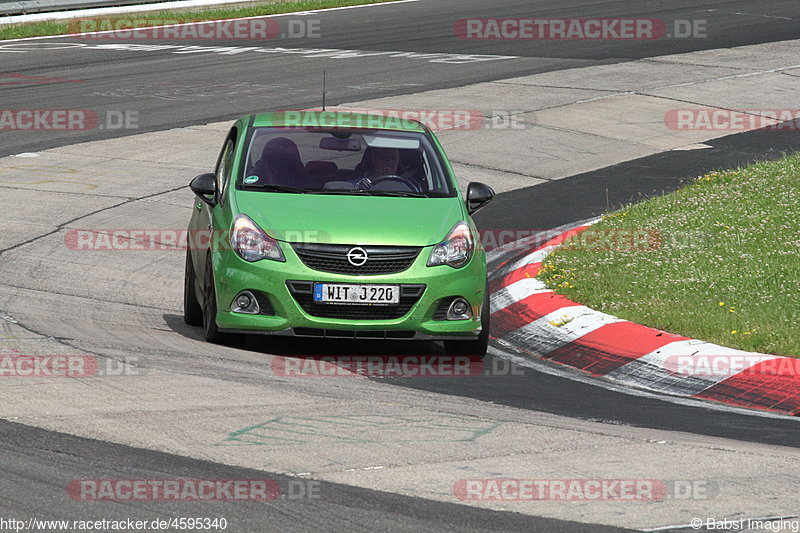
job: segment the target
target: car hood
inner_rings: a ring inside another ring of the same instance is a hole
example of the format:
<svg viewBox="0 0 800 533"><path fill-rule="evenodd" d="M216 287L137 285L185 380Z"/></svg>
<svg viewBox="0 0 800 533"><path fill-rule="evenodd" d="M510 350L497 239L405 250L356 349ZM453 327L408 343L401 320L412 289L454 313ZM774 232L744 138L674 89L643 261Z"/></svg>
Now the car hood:
<svg viewBox="0 0 800 533"><path fill-rule="evenodd" d="M239 211L252 219L271 236L279 240L294 242L318 242L340 244L362 244L408 246L426 246L441 242L453 225L465 217L460 201L457 197L447 198L374 197L364 196L299 194L246 191L240 191L235 198Z"/></svg>

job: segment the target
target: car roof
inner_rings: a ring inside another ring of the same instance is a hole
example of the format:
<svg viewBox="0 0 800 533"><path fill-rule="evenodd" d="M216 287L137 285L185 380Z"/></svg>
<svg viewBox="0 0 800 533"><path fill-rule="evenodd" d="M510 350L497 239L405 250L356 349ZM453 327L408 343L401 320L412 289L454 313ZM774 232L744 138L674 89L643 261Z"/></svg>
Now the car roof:
<svg viewBox="0 0 800 533"><path fill-rule="evenodd" d="M385 110L374 114L342 110L332 111L308 110L297 110L259 114L254 116L252 126L257 127L315 127L396 131L426 132L425 128L419 121L401 118L402 111Z"/></svg>

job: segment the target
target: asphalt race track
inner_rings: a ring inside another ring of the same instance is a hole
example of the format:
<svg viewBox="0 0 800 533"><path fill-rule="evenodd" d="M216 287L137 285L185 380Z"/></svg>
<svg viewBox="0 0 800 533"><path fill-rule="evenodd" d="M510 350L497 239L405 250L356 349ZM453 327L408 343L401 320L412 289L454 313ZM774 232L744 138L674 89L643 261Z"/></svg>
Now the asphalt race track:
<svg viewBox="0 0 800 533"><path fill-rule="evenodd" d="M206 53L171 56L160 53L80 50L72 46L106 44L112 41L61 38L2 45L0 51L15 50L27 53L3 53L4 71L81 81L75 84L66 83L37 85L37 90L3 88L5 107L48 106L55 101L64 106L86 106L89 99L94 110L137 110L140 114L139 132L239 118L243 108L256 112L321 106L322 69L328 69L328 104L462 85L529 74L699 50L737 46L797 38L796 5L790 1L773 1L762 7L747 1L675 1L660 7L625 1L596 3L558 0L536 2L536 17L643 17L670 20L707 19L707 38L633 41L615 40L586 42L581 40L545 41L464 40L453 37L453 23L462 17L531 17L531 3L524 0L493 2L443 0L414 2L387 7L335 11L317 16L325 30L314 40L276 39L269 44L275 47L383 51L395 50L422 53L473 54L509 56L505 59L470 64L464 68L444 68L438 63L393 61L380 58L318 59L279 54L266 60L264 54L244 53L229 57ZM54 134L17 135L0 145L0 156L104 137L114 133ZM212 107L202 101L171 103L197 85L211 92L216 85L218 97ZM232 41L204 41L201 46L257 46L264 42Z"/></svg>
<svg viewBox="0 0 800 533"><path fill-rule="evenodd" d="M321 21L322 35L312 40L276 39L268 46L364 51L341 59L294 53L218 52L177 54L172 50L92 49L108 42L62 37L0 44L0 71L48 81L0 85L3 109L93 109L100 113L135 110L139 122L137 130L0 132L0 157L234 119L245 113L320 106L322 70L327 70L327 102L333 104L400 95L578 67L618 63L678 53L800 39L800 6L794 0L642 2L638 1L423 0L395 5L308 14ZM22 222L35 230L18 241L0 244L0 280L9 287L0 300L0 319L7 303L24 298L25 317L0 339L0 348L17 333L61 344L66 354L76 351L112 357L142 356L147 372L171 371L196 379L212 377L229 387L243 387L242 403L231 407L232 416L247 412L247 401L277 385L270 410L292 404L293 389L339 405L351 400L353 412L368 412L372 400L404 406L441 407L441 394L453 400L447 411L454 416L490 418L510 407L566 431L598 423L656 442L681 438L715 448L714 438L730 439L755 452L761 444L786 447L787 467L800 445L797 420L645 395L634 395L594 384L544 363L517 366L514 375L469 378L369 379L362 392L350 383L310 384L284 380L275 385L260 368L266 356L426 353L436 346L388 346L366 343L278 340L268 346L258 338L249 338L241 350L207 345L200 340L200 331L183 325L179 302L161 302L162 286L142 295L142 284L96 295L92 276L105 279L112 267L98 264L96 271L54 265L56 261L17 266L20 277L1 266L11 253L29 245L52 246L54 229L45 222L55 212L66 221L108 209L74 194L74 205L46 204L26 206ZM614 527L517 512L513 505L501 510L428 498L423 489L416 498L414 473L396 483L410 488L396 492L363 488L342 473L341 482L321 481L321 500L253 502L87 504L66 498L64 487L75 478L121 478L273 479L284 485L304 471L281 464L283 456L239 457L224 465L212 451L190 447L172 450L164 441L150 446L144 432L124 446L88 425L76 424L75 437L25 419L0 409L0 515L57 519L141 518L177 516L228 516L231 531L329 530L334 531L625 531ZM610 204L619 205L678 187L686 180L710 169L731 166L800 149L798 136L752 132L708 141L709 150L661 153L571 177L501 193L476 219L485 228L547 229L598 216ZM453 22L461 18L526 17L641 17L674 20L707 19L708 38L641 41L484 41L455 39ZM169 427L171 417L187 416L198 426L224 427L225 404L214 421L181 410L177 393L164 390L165 410L152 415ZM494 56L491 60L444 64L424 60L367 55L368 51ZM67 397L42 399L69 417L82 401ZM178 43L191 46L242 48L264 46L262 41ZM150 176L141 176L144 193L121 192L124 202L148 201ZM192 205L188 189L168 192L174 209ZM495 345L486 365L505 365L510 355ZM156 386L139 390L144 427L146 411ZM157 331L141 327L148 312L163 320ZM133 224L145 224L154 211L132 212ZM107 313L119 322L120 334L101 321ZM136 181L136 167L119 170ZM108 414L109 432L119 425ZM194 390L200 396L220 391ZM520 424L525 416L507 415ZM138 45L175 43L142 41ZM304 450L293 464L303 464ZM580 477L577 469L564 477Z"/></svg>

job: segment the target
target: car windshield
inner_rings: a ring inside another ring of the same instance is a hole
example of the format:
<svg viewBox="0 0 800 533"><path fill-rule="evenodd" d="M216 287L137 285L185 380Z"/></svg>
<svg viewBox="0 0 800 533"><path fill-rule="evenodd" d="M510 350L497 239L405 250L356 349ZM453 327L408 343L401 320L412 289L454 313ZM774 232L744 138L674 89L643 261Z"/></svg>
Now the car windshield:
<svg viewBox="0 0 800 533"><path fill-rule="evenodd" d="M289 193L346 194L373 196L452 197L456 194L445 173L437 151L427 136L421 133L396 131L301 128L255 128L252 133L242 173L237 181L237 188Z"/></svg>

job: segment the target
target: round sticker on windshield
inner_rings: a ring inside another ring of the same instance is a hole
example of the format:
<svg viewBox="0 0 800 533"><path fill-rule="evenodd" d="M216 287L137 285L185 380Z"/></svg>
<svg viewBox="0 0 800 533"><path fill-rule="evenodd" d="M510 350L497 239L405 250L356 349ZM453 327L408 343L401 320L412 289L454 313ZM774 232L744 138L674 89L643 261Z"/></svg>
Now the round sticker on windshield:
<svg viewBox="0 0 800 533"><path fill-rule="evenodd" d="M245 184L251 184L256 183L259 179L259 177L254 175L246 177L244 180L243 180Z"/></svg>

